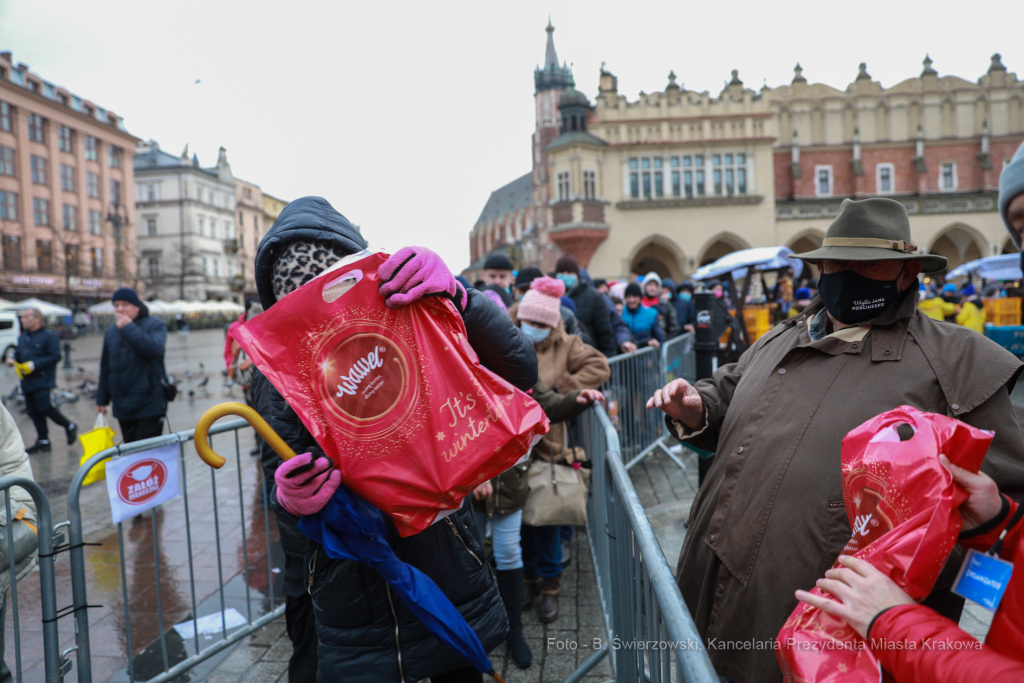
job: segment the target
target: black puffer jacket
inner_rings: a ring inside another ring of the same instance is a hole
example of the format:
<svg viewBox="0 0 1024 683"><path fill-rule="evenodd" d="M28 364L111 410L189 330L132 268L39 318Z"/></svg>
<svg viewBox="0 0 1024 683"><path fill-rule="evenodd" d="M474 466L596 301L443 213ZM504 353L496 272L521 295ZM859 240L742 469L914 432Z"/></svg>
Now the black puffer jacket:
<svg viewBox="0 0 1024 683"><path fill-rule="evenodd" d="M390 589L376 571L356 561L330 559L319 545L308 541L304 564L306 587L313 598L319 644L318 681L372 682L401 680L409 683L463 667L468 664L435 638ZM505 640L509 626L497 586L476 539L475 523L467 502L461 510L413 537L400 538L388 518L389 542L399 558L429 575L467 620L488 652ZM469 342L477 352L482 364L525 392L537 382L537 362L533 345L500 309L483 294L470 288L463 317ZM298 206L303 215L291 215L297 199L285 209L261 243L256 262L257 280L265 307L276 302L271 291L273 259L290 241L314 239L332 241L350 250L363 244L355 229L327 204L312 212ZM268 384L272 428L299 454L310 450L317 445L294 411L273 386ZM303 229L304 216L316 217L321 227L310 233ZM282 515L278 520L284 527L295 520Z"/></svg>
<svg viewBox="0 0 1024 683"><path fill-rule="evenodd" d="M601 293L591 286L587 280L579 278L577 283L567 294L577 306L577 318L582 332L581 337L587 344L596 348L609 357L617 354L617 347L615 335L607 307Z"/></svg>
<svg viewBox="0 0 1024 683"><path fill-rule="evenodd" d="M167 330L166 324L160 319L150 316L146 307L142 306L136 320L122 328L112 325L105 332L101 355L100 374L96 396L96 404L103 407L113 401L113 414L115 418L133 420L166 415L167 404L161 381L165 377L164 358Z"/></svg>
<svg viewBox="0 0 1024 683"><path fill-rule="evenodd" d="M62 357L59 338L56 333L44 327L40 328L33 332L23 331L19 337L14 357L17 362L21 363L32 361L35 365L33 372L20 381L22 390L25 394L45 389L51 389L56 387L56 367Z"/></svg>

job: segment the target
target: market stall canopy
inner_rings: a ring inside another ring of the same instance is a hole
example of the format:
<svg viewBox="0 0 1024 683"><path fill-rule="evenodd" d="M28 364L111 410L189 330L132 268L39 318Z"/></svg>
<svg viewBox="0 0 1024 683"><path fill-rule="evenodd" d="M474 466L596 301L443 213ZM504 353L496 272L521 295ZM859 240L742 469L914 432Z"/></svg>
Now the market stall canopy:
<svg viewBox="0 0 1024 683"><path fill-rule="evenodd" d="M93 315L113 315L114 310L112 302L110 300L97 304L88 307L88 312Z"/></svg>
<svg viewBox="0 0 1024 683"><path fill-rule="evenodd" d="M4 304L0 304L0 308L12 310L22 310L32 308L39 310L44 317L59 316L69 316L73 314L70 309L34 298L30 298L19 302L8 302Z"/></svg>
<svg viewBox="0 0 1024 683"><path fill-rule="evenodd" d="M775 270L788 267L792 268L794 277L799 277L803 268L803 262L799 259L793 258L793 250L787 247L763 247L742 250L730 253L722 257L713 263L700 267L693 275L693 280L705 280L720 277L730 272L735 280L746 276L748 267L753 267L758 271L764 271Z"/></svg>
<svg viewBox="0 0 1024 683"><path fill-rule="evenodd" d="M1015 253L981 258L961 265L949 272L946 277L948 279L976 274L987 280L1018 280L1024 278L1021 268L1021 255Z"/></svg>

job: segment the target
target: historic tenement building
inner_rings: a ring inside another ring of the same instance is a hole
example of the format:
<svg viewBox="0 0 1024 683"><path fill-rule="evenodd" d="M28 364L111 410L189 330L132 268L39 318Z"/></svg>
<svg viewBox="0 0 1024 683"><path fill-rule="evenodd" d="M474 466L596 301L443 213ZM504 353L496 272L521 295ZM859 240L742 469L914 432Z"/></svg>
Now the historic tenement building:
<svg viewBox="0 0 1024 683"><path fill-rule="evenodd" d="M120 116L41 78L22 63L14 64L11 52L0 52L0 240L2 244L3 269L0 273L0 297L15 300L31 297L73 305L91 303L110 296L119 284L141 285L136 276L138 259L135 238L135 209L132 158L137 139L126 131Z"/></svg>
<svg viewBox="0 0 1024 683"><path fill-rule="evenodd" d="M845 90L808 82L798 64L790 85L746 89L736 70L720 94L689 91L673 72L663 92L641 93L634 102L618 92L616 76L602 68L594 104L575 88L567 69L558 89L538 90L537 132L545 130L541 95L558 98L557 135L540 145L535 133L531 201L525 203L525 176L493 194L470 236L472 260L477 265L495 248L521 253L523 262L550 267L548 254L571 250L594 276L615 277L654 270L677 279L737 248L784 245L800 251L817 247L844 197L891 196L907 205L915 241L924 251L946 255L951 268L968 260L1012 250L996 208L999 171L1024 139L1024 84L994 55L986 72L974 82L954 76L940 76L926 56L921 74L887 88L871 78L864 63ZM558 68L549 26L547 69Z"/></svg>

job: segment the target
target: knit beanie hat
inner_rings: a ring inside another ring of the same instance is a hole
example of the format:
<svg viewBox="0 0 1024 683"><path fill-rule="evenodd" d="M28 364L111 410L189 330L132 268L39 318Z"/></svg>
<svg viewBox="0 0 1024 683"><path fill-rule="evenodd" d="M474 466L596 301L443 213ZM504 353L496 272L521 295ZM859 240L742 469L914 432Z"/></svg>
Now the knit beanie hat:
<svg viewBox="0 0 1024 683"><path fill-rule="evenodd" d="M507 255L501 252L494 252L486 258L483 268L486 270L492 269L501 270L514 270L514 267L511 261Z"/></svg>
<svg viewBox="0 0 1024 683"><path fill-rule="evenodd" d="M279 300L311 280L341 259L351 254L340 245L332 242L318 240L316 241L297 241L289 243L274 260L273 271L273 289L275 298Z"/></svg>
<svg viewBox="0 0 1024 683"><path fill-rule="evenodd" d="M633 296L639 297L643 298L643 293L639 284L634 282L628 284L625 289L624 293L624 297Z"/></svg>
<svg viewBox="0 0 1024 683"><path fill-rule="evenodd" d="M515 289L528 289L533 280L543 276L542 272L539 268L531 266L521 268L518 272L515 279Z"/></svg>
<svg viewBox="0 0 1024 683"><path fill-rule="evenodd" d="M557 259L555 271L557 273L574 273L579 274L580 271L578 263L574 256L570 254L564 254Z"/></svg>
<svg viewBox="0 0 1024 683"><path fill-rule="evenodd" d="M129 287L121 287L114 292L111 300L112 302L123 301L134 305L140 308L144 308L144 305L138 296L137 292L133 289Z"/></svg>
<svg viewBox="0 0 1024 683"><path fill-rule="evenodd" d="M516 316L521 320L539 323L555 328L561 319L560 300L565 292L565 286L562 281L548 277L541 277L533 280L530 288L519 303Z"/></svg>
<svg viewBox="0 0 1024 683"><path fill-rule="evenodd" d="M1016 196L1024 193L1024 143L1022 143L1008 165L1004 168L1000 177L998 202L999 210L1012 241L1018 248L1022 247L1020 236L1010 225L1008 214L1009 205Z"/></svg>
<svg viewBox="0 0 1024 683"><path fill-rule="evenodd" d="M660 290L662 284L662 280L660 276L655 272L651 271L644 276L643 281L643 285L645 289L648 282L652 281L656 282Z"/></svg>

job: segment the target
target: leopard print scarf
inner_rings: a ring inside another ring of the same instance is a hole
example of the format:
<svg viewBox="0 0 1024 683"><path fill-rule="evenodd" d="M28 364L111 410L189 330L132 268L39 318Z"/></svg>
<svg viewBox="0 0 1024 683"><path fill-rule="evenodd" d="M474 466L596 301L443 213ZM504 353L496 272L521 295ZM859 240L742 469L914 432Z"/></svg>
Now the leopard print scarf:
<svg viewBox="0 0 1024 683"><path fill-rule="evenodd" d="M302 241L291 242L276 258L273 266L273 289L275 298L279 300L296 289L305 284L341 259L349 255L349 251L333 243L324 240L312 241L314 242Z"/></svg>

